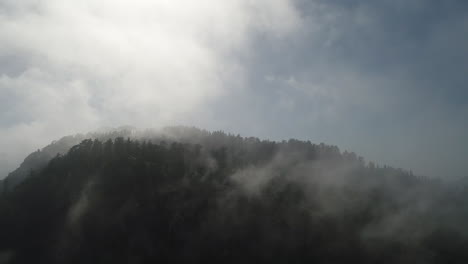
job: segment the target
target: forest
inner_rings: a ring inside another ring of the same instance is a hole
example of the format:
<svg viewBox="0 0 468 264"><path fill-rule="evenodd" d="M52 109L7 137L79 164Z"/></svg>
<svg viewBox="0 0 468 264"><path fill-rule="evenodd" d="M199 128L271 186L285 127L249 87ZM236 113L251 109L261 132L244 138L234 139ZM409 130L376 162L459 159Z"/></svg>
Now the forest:
<svg viewBox="0 0 468 264"><path fill-rule="evenodd" d="M340 151L339 147L292 139L278 142L185 127L172 127L159 134L148 131L136 132L130 129L114 132L66 137L28 156L23 164L3 181L0 197L0 263L280 263L468 263L468 190L464 180L453 183L415 175L410 171L370 163L352 152Z"/></svg>

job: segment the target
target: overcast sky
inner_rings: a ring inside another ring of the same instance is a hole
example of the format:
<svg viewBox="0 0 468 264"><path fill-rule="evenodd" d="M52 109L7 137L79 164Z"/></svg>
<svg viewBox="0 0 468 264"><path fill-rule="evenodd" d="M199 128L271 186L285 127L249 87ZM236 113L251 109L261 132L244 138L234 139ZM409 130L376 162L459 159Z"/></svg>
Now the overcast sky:
<svg viewBox="0 0 468 264"><path fill-rule="evenodd" d="M109 126L131 125L142 128L170 125L189 125L275 140L295 138L337 145L343 150L350 150L378 163L413 170L416 174L441 177L468 176L468 0L411 0L201 0L0 0L0 178L17 166L27 154L62 136Z"/></svg>

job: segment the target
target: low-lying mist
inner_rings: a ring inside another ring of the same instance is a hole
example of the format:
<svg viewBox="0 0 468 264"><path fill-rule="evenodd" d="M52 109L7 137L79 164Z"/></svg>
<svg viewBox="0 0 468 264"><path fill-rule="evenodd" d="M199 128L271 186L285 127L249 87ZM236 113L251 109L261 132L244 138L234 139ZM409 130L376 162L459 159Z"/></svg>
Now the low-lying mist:
<svg viewBox="0 0 468 264"><path fill-rule="evenodd" d="M413 175L410 171L377 165L347 151L341 152L338 147L296 140L277 142L185 127L172 127L157 131L152 130L140 131L129 127L119 130L64 138L31 155L39 157L52 149L60 153L40 158L23 173L20 180L12 181L19 176L11 175L7 179L0 197L0 257L7 263L29 263L33 261L52 263L135 263L162 262L202 263L207 261L229 263L342 263L346 262L369 263L463 263L467 259L468 231L465 224L468 219L466 182L460 180L455 184Z"/></svg>

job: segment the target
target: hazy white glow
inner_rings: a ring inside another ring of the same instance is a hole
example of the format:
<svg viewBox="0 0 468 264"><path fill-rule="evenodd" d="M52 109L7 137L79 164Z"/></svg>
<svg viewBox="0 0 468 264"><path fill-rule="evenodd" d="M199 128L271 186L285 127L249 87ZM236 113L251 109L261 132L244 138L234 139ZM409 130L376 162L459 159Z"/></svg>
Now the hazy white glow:
<svg viewBox="0 0 468 264"><path fill-rule="evenodd" d="M12 74L0 73L0 97L2 101L14 98L16 102L0 115L3 119L15 120L7 125L0 125L0 149L8 150L8 156L3 155L10 170L18 159L32 150L32 146L37 148L62 135L109 125L130 124L140 126L153 126L173 122L201 108L205 102L223 95L229 87L241 86L243 75L242 67L232 54L248 54L249 38L254 31L281 36L293 30L299 22L295 9L288 0L266 1L234 0L230 1L146 0L26 0L20 2L9 0L0 4L0 57L16 56L23 64L20 70Z"/></svg>
<svg viewBox="0 0 468 264"><path fill-rule="evenodd" d="M90 131L100 127L130 125L141 127L156 127L174 124L191 125L278 140L296 138L338 145L379 163L412 170L417 174L436 176L448 174L464 176L468 146L466 138L468 107L465 94L468 38L466 33L468 8L460 3L449 4L443 1L398 1L246 0L0 0L0 177L18 165L25 155L64 135Z"/></svg>

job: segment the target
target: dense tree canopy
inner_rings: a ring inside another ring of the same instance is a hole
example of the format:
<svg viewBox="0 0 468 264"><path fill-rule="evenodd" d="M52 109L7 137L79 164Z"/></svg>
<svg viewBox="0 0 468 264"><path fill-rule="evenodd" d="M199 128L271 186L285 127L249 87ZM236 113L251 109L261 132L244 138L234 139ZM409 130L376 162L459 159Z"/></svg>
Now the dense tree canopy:
<svg viewBox="0 0 468 264"><path fill-rule="evenodd" d="M153 137L143 134L137 138L110 136L84 140L69 149L68 153L57 155L38 169L31 169L23 182L5 191L0 197L0 262L13 263L202 263L210 262L232 263L465 263L468 258L468 229L465 224L468 219L468 194L462 186L453 187L437 181L415 176L410 172L365 162L354 153L341 152L337 147L295 140L274 142L194 129L173 129L163 136Z"/></svg>

